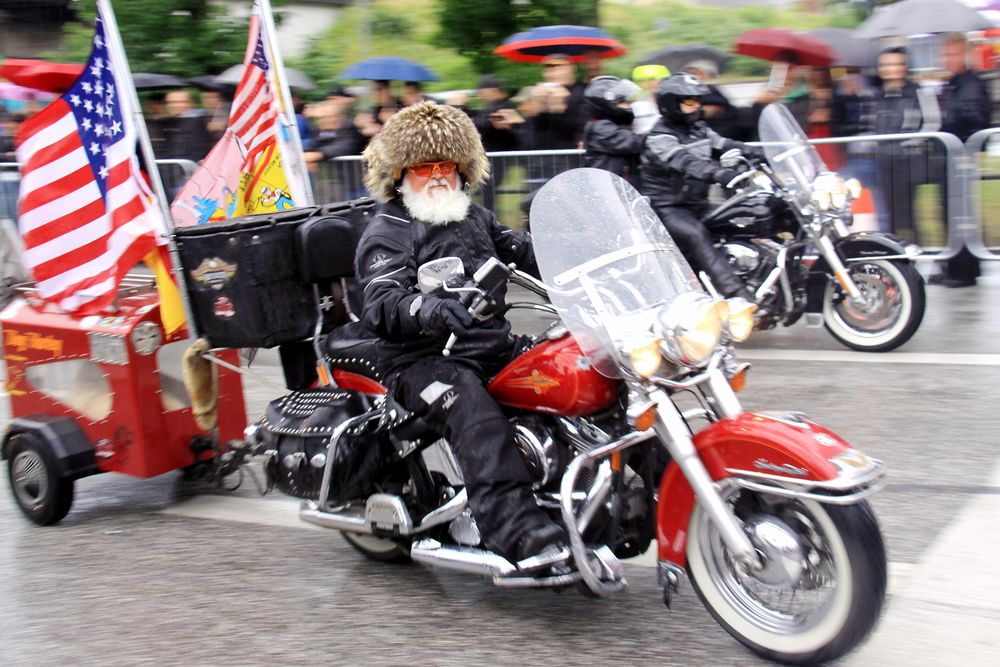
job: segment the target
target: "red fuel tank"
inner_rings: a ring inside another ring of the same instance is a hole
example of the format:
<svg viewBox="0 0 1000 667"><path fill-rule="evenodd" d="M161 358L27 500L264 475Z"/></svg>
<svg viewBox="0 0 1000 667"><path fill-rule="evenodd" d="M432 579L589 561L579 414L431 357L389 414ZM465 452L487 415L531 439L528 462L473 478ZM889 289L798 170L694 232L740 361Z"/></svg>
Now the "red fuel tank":
<svg viewBox="0 0 1000 667"><path fill-rule="evenodd" d="M489 393L499 404L537 412L581 416L609 407L615 399L617 392L617 382L602 375L592 368L590 361L570 335L557 340L543 342L516 359L503 369L488 386Z"/></svg>

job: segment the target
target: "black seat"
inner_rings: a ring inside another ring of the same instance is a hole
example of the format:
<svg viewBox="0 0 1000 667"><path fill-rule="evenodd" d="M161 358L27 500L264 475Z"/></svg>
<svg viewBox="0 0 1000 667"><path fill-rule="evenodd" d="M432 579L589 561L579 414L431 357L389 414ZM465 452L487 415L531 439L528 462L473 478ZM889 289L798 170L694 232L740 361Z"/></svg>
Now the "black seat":
<svg viewBox="0 0 1000 667"><path fill-rule="evenodd" d="M381 377L378 372L377 337L372 333L360 322L352 322L336 328L325 337L325 357L331 366L359 374L381 382Z"/></svg>

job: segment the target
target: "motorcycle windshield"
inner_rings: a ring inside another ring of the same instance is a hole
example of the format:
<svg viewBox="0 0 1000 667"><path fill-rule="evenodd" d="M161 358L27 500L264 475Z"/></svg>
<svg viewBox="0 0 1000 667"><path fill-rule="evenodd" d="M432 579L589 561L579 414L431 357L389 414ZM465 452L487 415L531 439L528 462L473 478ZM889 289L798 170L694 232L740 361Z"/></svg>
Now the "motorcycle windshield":
<svg viewBox="0 0 1000 667"><path fill-rule="evenodd" d="M535 255L543 279L550 289L550 297L561 318L598 372L612 378L620 376L621 349L628 349L630 341L648 339L659 307L680 293L701 289L700 283L646 199L624 180L608 171L590 168L580 168L561 173L543 186L535 195L530 211L531 229Z"/></svg>
<svg viewBox="0 0 1000 667"><path fill-rule="evenodd" d="M817 175L828 170L815 149L809 144L805 134L788 109L780 104L771 104L764 108L759 120L759 137L768 162L780 183L799 199L802 204L807 204L811 196L812 185Z"/></svg>

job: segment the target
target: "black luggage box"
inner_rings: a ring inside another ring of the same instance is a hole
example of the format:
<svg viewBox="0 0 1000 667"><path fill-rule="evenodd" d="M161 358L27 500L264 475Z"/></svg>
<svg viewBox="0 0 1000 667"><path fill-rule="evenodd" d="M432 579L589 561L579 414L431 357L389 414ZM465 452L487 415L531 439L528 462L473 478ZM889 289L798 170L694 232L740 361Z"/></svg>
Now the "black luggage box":
<svg viewBox="0 0 1000 667"><path fill-rule="evenodd" d="M174 236L197 334L208 339L213 347L268 347L312 337L317 317L312 285L302 276L303 258L296 241L297 230L306 223L324 218L337 218L334 237L324 234L324 253L328 248L331 265L342 275L351 276L355 251L362 232L374 211L374 201L364 198L347 202L297 209L274 214L245 216L228 221L175 229Z"/></svg>

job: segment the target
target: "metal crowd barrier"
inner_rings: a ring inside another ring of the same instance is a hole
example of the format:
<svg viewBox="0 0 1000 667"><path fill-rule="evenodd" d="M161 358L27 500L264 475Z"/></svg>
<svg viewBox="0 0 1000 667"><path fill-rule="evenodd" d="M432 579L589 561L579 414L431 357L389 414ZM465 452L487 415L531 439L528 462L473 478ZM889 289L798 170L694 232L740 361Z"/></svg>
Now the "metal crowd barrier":
<svg viewBox="0 0 1000 667"><path fill-rule="evenodd" d="M1000 179L1000 157L993 164L979 154L989 139L1000 132L999 127L975 133L964 146L954 135L939 132L827 138L811 141L829 162L847 177L856 177L871 192L877 221L870 220L867 228L893 232L924 247L926 253L942 258L953 256L964 244L982 259L1000 259L1000 183L990 182ZM583 165L583 150L558 150L554 151L515 151L487 153L492 165L492 179L475 195L478 201L496 212L501 222L515 229L524 227L530 195L555 174ZM362 177L361 155L340 157L320 164L311 174L316 201L342 201L366 195ZM172 198L197 166L187 160L159 160L160 171L168 196ZM0 164L0 217L15 217L17 174L15 164Z"/></svg>
<svg viewBox="0 0 1000 667"><path fill-rule="evenodd" d="M977 228L977 232L968 239L967 244L971 252L981 259L1000 259L1000 155L995 156L984 150L993 137L1000 135L1000 127L981 130L970 136L966 142L965 149L972 162L975 176L970 183L970 196L968 202L970 219Z"/></svg>

